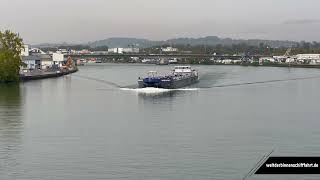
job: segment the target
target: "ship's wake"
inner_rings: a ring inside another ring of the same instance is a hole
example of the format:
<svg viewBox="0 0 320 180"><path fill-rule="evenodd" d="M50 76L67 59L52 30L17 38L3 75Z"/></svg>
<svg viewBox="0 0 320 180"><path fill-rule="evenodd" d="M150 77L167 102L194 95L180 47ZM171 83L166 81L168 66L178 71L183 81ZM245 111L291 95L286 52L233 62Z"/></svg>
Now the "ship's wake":
<svg viewBox="0 0 320 180"><path fill-rule="evenodd" d="M227 87L244 86L260 84L274 83L285 82L301 80L315 79L319 79L320 77L320 76L302 77L298 77L286 79L277 79L261 81L247 82L234 83L226 84L214 84L216 85L209 84L209 86L204 85L207 83L202 84L201 82L191 86L187 88L173 89L153 88L154 87L144 88L138 88L136 84L124 86L122 86L118 84L113 82L95 78L91 77L84 76L78 75L73 75L75 76L84 79L95 81L101 83L106 84L115 88L120 88L120 90L136 92L140 94L163 94L172 92L191 91L206 90L210 90L216 88L223 88Z"/></svg>
<svg viewBox="0 0 320 180"><path fill-rule="evenodd" d="M196 91L200 89L196 88L187 88L173 89L169 89L157 88L149 87L147 88L119 88L122 90L127 91L131 91L139 93L148 94L158 94L170 92L179 91Z"/></svg>
<svg viewBox="0 0 320 180"><path fill-rule="evenodd" d="M110 81L105 80L92 77L79 75L75 74L77 75L73 75L73 76L84 79L94 81L101 83L106 84L113 87L120 88L122 87L118 84Z"/></svg>

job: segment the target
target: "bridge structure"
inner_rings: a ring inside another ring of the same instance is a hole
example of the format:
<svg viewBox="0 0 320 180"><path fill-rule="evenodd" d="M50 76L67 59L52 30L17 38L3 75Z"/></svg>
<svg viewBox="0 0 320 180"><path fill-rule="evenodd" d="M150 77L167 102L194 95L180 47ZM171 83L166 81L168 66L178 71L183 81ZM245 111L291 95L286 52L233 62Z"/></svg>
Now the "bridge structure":
<svg viewBox="0 0 320 180"><path fill-rule="evenodd" d="M206 58L223 59L235 59L250 58L254 58L254 59L262 57L266 57L267 56L255 55L248 56L232 55L222 55L202 54L140 54L142 53L138 54L134 53L136 54L66 54L66 56L70 56L70 57L78 59L93 58L128 58L132 57L147 58L201 58L208 59Z"/></svg>

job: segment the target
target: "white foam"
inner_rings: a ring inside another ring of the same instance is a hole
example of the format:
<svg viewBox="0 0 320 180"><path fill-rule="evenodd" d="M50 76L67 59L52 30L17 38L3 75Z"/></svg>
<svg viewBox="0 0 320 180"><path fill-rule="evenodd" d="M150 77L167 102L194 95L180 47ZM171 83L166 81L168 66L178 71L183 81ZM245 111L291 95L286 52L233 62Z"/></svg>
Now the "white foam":
<svg viewBox="0 0 320 180"><path fill-rule="evenodd" d="M199 89L197 88L191 88L175 89L166 89L160 88L148 87L146 88L135 88L137 89L129 88L121 88L121 90L133 91L135 92L148 94L152 94L163 93L173 91L195 91Z"/></svg>
<svg viewBox="0 0 320 180"><path fill-rule="evenodd" d="M171 89L167 89L157 88L150 87L146 88L139 88L135 89L127 88L121 88L122 90L135 91L133 92L144 93L162 93L171 91Z"/></svg>

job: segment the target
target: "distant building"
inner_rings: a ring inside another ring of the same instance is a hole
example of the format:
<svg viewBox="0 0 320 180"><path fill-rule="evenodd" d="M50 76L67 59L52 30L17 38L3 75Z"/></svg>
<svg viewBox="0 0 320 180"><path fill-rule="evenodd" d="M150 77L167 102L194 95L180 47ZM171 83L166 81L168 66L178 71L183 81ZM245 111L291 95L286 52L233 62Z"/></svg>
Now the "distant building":
<svg viewBox="0 0 320 180"><path fill-rule="evenodd" d="M183 54L191 54L193 52L191 51L185 50L187 51L179 51Z"/></svg>
<svg viewBox="0 0 320 180"><path fill-rule="evenodd" d="M123 52L126 53L139 53L140 49L138 48L131 47L133 48L129 47L131 48L123 48Z"/></svg>
<svg viewBox="0 0 320 180"><path fill-rule="evenodd" d="M55 65L56 67L60 67L63 65L64 61L64 53L63 55L60 51L59 53L52 52L45 54L41 49L37 48L33 48L31 49L27 46L25 46L25 48L21 53L22 61L23 65L20 67L23 69L31 69L29 70L38 69L47 69Z"/></svg>
<svg viewBox="0 0 320 180"><path fill-rule="evenodd" d="M167 48L162 48L162 51L165 52L176 52L179 50L177 48L169 47L165 47Z"/></svg>
<svg viewBox="0 0 320 180"><path fill-rule="evenodd" d="M78 54L78 51L72 49L68 51L70 52L68 53L73 54Z"/></svg>
<svg viewBox="0 0 320 180"><path fill-rule="evenodd" d="M31 48L29 51L29 55L43 54L47 54L41 50L42 49L36 48Z"/></svg>
<svg viewBox="0 0 320 180"><path fill-rule="evenodd" d="M231 64L233 60L229 59L226 59L221 61L223 62L221 63L226 64Z"/></svg>
<svg viewBox="0 0 320 180"><path fill-rule="evenodd" d="M110 53L115 53L119 54L128 53L139 53L140 49L138 48L134 48L128 47L130 48L109 48L108 51Z"/></svg>
<svg viewBox="0 0 320 180"><path fill-rule="evenodd" d="M64 60L64 54L58 53L53 53L52 56L53 65L56 65L61 66L63 64Z"/></svg>
<svg viewBox="0 0 320 180"><path fill-rule="evenodd" d="M297 54L296 57L298 60L303 60L301 59L306 60L320 60L320 54Z"/></svg>
<svg viewBox="0 0 320 180"><path fill-rule="evenodd" d="M26 66L27 69L39 69L41 66L41 58L39 56L35 55L30 55L32 56L22 56L22 61Z"/></svg>
<svg viewBox="0 0 320 180"><path fill-rule="evenodd" d="M47 54L51 55L55 52L52 51L47 51Z"/></svg>
<svg viewBox="0 0 320 180"><path fill-rule="evenodd" d="M51 56L48 54L42 54L38 55L40 58L41 69L46 69L52 66L53 65L53 61Z"/></svg>
<svg viewBox="0 0 320 180"><path fill-rule="evenodd" d="M91 54L91 51L87 50L89 49L84 49L80 51L79 50L79 54Z"/></svg>
<svg viewBox="0 0 320 180"><path fill-rule="evenodd" d="M301 63L310 64L320 64L320 54L297 54L295 57L297 61L297 62Z"/></svg>
<svg viewBox="0 0 320 180"><path fill-rule="evenodd" d="M122 48L109 48L108 51L108 53L117 53L121 52L122 54Z"/></svg>
<svg viewBox="0 0 320 180"><path fill-rule="evenodd" d="M285 61L285 63L295 63L296 62L296 58L287 58Z"/></svg>
<svg viewBox="0 0 320 180"><path fill-rule="evenodd" d="M21 56L29 56L29 45L23 45L23 49L21 51Z"/></svg>
<svg viewBox="0 0 320 180"><path fill-rule="evenodd" d="M178 63L178 59L176 58L172 58L168 60L169 64L174 64Z"/></svg>
<svg viewBox="0 0 320 180"><path fill-rule="evenodd" d="M284 61L285 63L288 58L288 56L274 56L272 57L276 60L275 61L284 63Z"/></svg>
<svg viewBox="0 0 320 180"><path fill-rule="evenodd" d="M132 60L136 62L139 61L140 58L138 57L131 57L131 61Z"/></svg>
<svg viewBox="0 0 320 180"><path fill-rule="evenodd" d="M93 51L92 54L97 55L103 55L108 54L108 51Z"/></svg>
<svg viewBox="0 0 320 180"><path fill-rule="evenodd" d="M266 62L273 63L277 61L273 58L271 57L262 57L260 58L259 59L259 64L262 64Z"/></svg>
<svg viewBox="0 0 320 180"><path fill-rule="evenodd" d="M66 49L58 49L57 53L64 54L68 54L70 52Z"/></svg>

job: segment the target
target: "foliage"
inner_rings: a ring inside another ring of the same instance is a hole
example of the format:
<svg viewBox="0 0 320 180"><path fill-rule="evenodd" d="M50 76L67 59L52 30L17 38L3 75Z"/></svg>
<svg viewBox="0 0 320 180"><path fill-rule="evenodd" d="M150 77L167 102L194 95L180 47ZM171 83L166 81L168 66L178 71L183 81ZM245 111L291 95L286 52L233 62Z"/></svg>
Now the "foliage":
<svg viewBox="0 0 320 180"><path fill-rule="evenodd" d="M42 47L41 49L44 51L57 51L58 49L75 50L79 51L82 50L86 49L92 51L108 51L108 46L101 46L95 47L91 47L87 45L62 45L64 46L50 47Z"/></svg>
<svg viewBox="0 0 320 180"><path fill-rule="evenodd" d="M21 63L21 59L20 55L23 48L23 44L22 40L19 36L19 35L8 30L7 30L3 32L0 31L0 82L5 82L18 81L19 79L19 71Z"/></svg>

